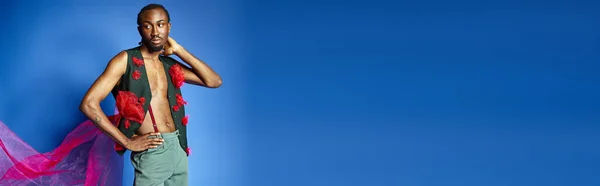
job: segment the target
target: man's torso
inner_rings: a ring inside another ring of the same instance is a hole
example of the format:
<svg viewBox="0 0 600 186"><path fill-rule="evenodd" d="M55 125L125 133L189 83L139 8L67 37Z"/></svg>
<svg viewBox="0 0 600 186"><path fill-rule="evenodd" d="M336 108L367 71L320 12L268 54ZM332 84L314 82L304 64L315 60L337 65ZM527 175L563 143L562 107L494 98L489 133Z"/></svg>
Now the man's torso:
<svg viewBox="0 0 600 186"><path fill-rule="evenodd" d="M150 103L159 134L160 133L170 133L177 130L175 126L167 97L168 95L168 84L163 62L157 59L153 59L144 57L149 86L151 93L152 99ZM143 135L151 132L155 132L150 112L150 109L147 110L142 124L136 132L136 135ZM119 84L124 80L121 80L117 83ZM129 56L130 59L132 56Z"/></svg>
<svg viewBox="0 0 600 186"><path fill-rule="evenodd" d="M165 69L164 71L163 63L157 59L144 58L144 61L146 61L146 70L148 77L149 84L152 96L152 99L150 103L156 124L159 131L157 132L166 133L174 132L176 128L173 121L167 96L168 84ZM148 110L145 118L143 123L136 133L139 135L145 134L150 132L154 132L153 124L151 119L150 110Z"/></svg>

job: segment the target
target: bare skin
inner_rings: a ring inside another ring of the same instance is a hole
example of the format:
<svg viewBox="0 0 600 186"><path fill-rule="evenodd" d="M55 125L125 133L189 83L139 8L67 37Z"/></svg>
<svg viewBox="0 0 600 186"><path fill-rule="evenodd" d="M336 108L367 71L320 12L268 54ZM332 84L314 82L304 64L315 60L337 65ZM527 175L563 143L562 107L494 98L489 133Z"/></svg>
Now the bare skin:
<svg viewBox="0 0 600 186"><path fill-rule="evenodd" d="M142 45L140 48L144 61L152 95L151 105L159 133L155 133L149 112L147 112L144 120L141 126L132 138L128 138L115 127L108 119L105 113L101 110L100 102L106 98L114 86L118 84L122 75L126 72L126 68L128 56L126 52L122 51L110 60L104 71L91 86L85 95L80 105L80 110L102 131L114 140L129 150L135 152L143 151L150 148L155 148L162 143L163 140L159 138L149 138L149 136L172 132L176 130L172 117L169 104L167 97L167 90L168 84L166 74L164 70L163 64L159 59L159 55L176 55L192 68L182 65L186 83L211 88L217 88L221 86L222 82L220 76L213 71L210 67L190 53L173 39L169 37L171 25L166 15L162 9L153 9L144 12L142 16L142 24L138 26L138 30L142 38ZM156 50L161 48L164 50Z"/></svg>

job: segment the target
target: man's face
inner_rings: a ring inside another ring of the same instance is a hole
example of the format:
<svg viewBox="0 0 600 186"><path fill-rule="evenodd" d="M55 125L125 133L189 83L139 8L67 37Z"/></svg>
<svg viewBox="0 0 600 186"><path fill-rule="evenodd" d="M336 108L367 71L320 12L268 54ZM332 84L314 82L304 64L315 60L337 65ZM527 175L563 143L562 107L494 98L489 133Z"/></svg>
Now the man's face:
<svg viewBox="0 0 600 186"><path fill-rule="evenodd" d="M156 52L162 50L165 44L167 43L170 30L170 24L167 16L163 10L159 8L155 8L157 9L148 10L142 13L141 17L141 23L138 27L138 30L142 38L142 42L146 45L151 52Z"/></svg>

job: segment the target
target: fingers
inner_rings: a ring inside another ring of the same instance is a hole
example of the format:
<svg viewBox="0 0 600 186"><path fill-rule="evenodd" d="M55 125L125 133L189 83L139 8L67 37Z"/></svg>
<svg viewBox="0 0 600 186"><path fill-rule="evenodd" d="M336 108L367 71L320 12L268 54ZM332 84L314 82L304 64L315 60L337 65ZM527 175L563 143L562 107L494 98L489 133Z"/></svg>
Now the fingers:
<svg viewBox="0 0 600 186"><path fill-rule="evenodd" d="M151 140L154 142L162 142L165 140L162 138L156 138Z"/></svg>
<svg viewBox="0 0 600 186"><path fill-rule="evenodd" d="M150 141L149 141L147 145L148 148L156 148L161 145L163 144L163 140L161 139L155 139Z"/></svg>
<svg viewBox="0 0 600 186"><path fill-rule="evenodd" d="M161 145L163 143L164 139L162 138L147 138L145 143L148 145ZM158 134L160 133L150 133L153 134L156 136L160 135Z"/></svg>
<svg viewBox="0 0 600 186"><path fill-rule="evenodd" d="M155 139L150 139L146 142L148 143L152 143L152 144L156 143L159 144L163 144L161 143L165 140L161 138L153 138Z"/></svg>
<svg viewBox="0 0 600 186"><path fill-rule="evenodd" d="M165 47L163 50L161 50L160 54L164 56L166 56L170 55L169 50L168 52L168 48Z"/></svg>
<svg viewBox="0 0 600 186"><path fill-rule="evenodd" d="M152 132L145 134L146 137L151 136L158 136L161 134L156 132L155 132Z"/></svg>
<svg viewBox="0 0 600 186"><path fill-rule="evenodd" d="M161 52L161 54L165 56L169 56L169 55L173 54L173 49L170 47L165 47Z"/></svg>

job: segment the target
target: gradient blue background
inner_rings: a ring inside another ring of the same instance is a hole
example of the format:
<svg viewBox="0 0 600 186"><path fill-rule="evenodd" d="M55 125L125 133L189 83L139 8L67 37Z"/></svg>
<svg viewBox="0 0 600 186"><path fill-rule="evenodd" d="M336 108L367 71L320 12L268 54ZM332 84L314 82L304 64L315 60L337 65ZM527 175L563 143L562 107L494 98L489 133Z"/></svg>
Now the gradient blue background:
<svg viewBox="0 0 600 186"><path fill-rule="evenodd" d="M461 186L501 185L522 186L540 185L557 186L578 186L599 185L599 104L598 71L600 28L597 23L599 4L591 1L514 1L492 2L430 0L426 1L233 1L156 1L167 5L173 20L172 36L215 68L225 78L223 87L216 90L186 87L184 93L189 104L192 154L190 161L191 185L290 186L344 185ZM50 4L9 1L0 14L7 18L1 33L5 55L0 72L0 119L37 150L52 150L73 127L84 119L77 109L80 98L110 58L120 50L133 46L139 40L134 24L136 12L148 1L89 3L77 1ZM123 183L130 184L132 173L125 157ZM109 111L114 103L108 98L103 107Z"/></svg>

